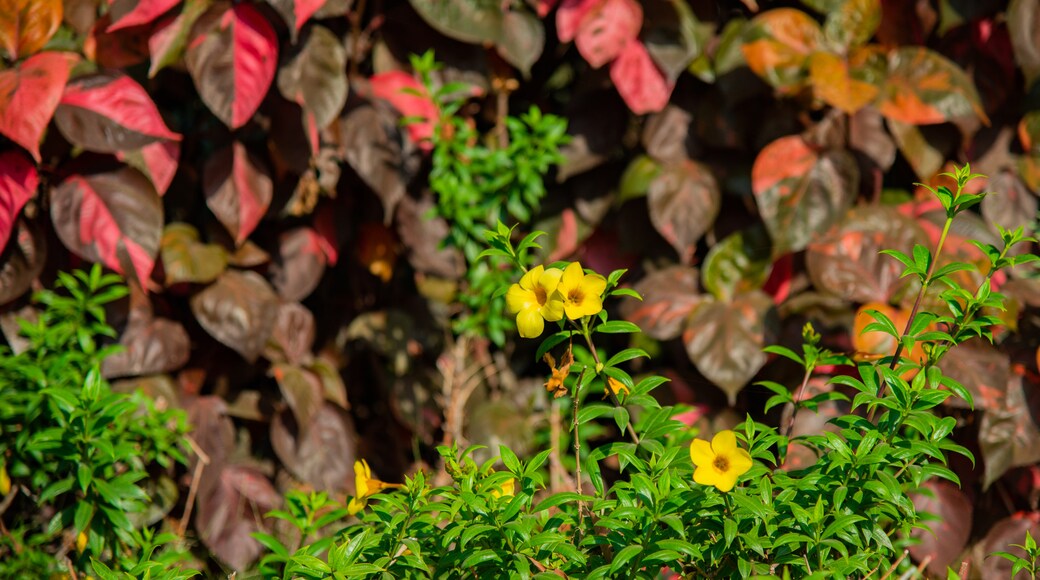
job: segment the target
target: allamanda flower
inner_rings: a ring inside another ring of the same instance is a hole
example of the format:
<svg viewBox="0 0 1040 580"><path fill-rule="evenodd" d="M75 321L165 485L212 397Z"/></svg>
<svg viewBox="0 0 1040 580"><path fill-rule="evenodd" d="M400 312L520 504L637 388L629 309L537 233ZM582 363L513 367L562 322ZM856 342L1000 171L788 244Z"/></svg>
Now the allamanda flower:
<svg viewBox="0 0 1040 580"><path fill-rule="evenodd" d="M564 308L567 317L572 320L599 313L602 309L602 295L606 288L606 279L597 274L585 274L579 262L572 262L563 272L557 290L563 298Z"/></svg>
<svg viewBox="0 0 1040 580"><path fill-rule="evenodd" d="M401 488L402 484L392 484L381 481L372 477L371 469L364 459L355 460L354 468L355 478L355 497L350 500L347 507L348 513L353 515L361 511L367 503L367 498L385 489L392 488Z"/></svg>
<svg viewBox="0 0 1040 580"><path fill-rule="evenodd" d="M748 452L738 447L735 435L731 430L724 430L717 433L710 443L702 439L695 439L690 446L691 459L697 468L694 474L694 481L699 484L715 486L720 492L728 492L733 488L739 476L748 471L752 466L752 460Z"/></svg>
<svg viewBox="0 0 1040 580"><path fill-rule="evenodd" d="M557 321L563 318L564 310L563 298L556 292L563 273L560 269L546 269L540 265L526 272L518 283L511 286L506 295L507 306L510 312L517 314L516 322L521 338L536 338L544 331L544 321Z"/></svg>

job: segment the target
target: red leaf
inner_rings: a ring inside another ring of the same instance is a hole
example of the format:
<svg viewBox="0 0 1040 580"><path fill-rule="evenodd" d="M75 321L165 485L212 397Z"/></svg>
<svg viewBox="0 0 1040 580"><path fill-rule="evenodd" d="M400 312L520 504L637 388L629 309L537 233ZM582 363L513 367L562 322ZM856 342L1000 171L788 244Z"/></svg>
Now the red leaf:
<svg viewBox="0 0 1040 580"><path fill-rule="evenodd" d="M13 150L0 152L0 253L5 248L17 218L23 206L36 192L38 185L38 176L35 166L20 153Z"/></svg>
<svg viewBox="0 0 1040 580"><path fill-rule="evenodd" d="M107 28L107 32L111 33L117 30L138 25L150 23L169 10L180 3L180 0L138 0L137 4L128 12L116 18L116 21Z"/></svg>
<svg viewBox="0 0 1040 580"><path fill-rule="evenodd" d="M39 144L44 131L60 101L62 91L67 81L75 56L69 53L43 52L27 59L16 68L0 72L0 132L31 153L34 159L40 161Z"/></svg>
<svg viewBox="0 0 1040 580"><path fill-rule="evenodd" d="M633 41L626 44L624 48L611 66L610 76L623 100L632 112L638 115L662 110L668 103L674 85L668 82L663 74L654 63L642 42Z"/></svg>
<svg viewBox="0 0 1040 580"><path fill-rule="evenodd" d="M136 276L142 288L146 288L159 249L163 223L163 207L159 197L152 186L144 176L132 168L125 168L117 171L86 176L74 174L51 192L51 217L59 237L70 250L85 259L101 263L118 272L128 276Z"/></svg>
<svg viewBox="0 0 1040 580"><path fill-rule="evenodd" d="M150 96L137 82L121 73L104 73L74 79L66 87L56 114L56 121L63 134L74 143L90 150L107 153L142 147L161 139L179 141L182 137L168 129Z"/></svg>
<svg viewBox="0 0 1040 580"><path fill-rule="evenodd" d="M575 40L576 47L593 68L599 68L617 57L629 42L636 39L642 26L643 14L641 6L634 0L604 0L583 16Z"/></svg>
<svg viewBox="0 0 1040 580"><path fill-rule="evenodd" d="M164 195L169 187L176 173L179 163L180 144L176 141L163 140L152 143L137 150L127 151L117 151L116 157L145 173L149 178L160 196Z"/></svg>
<svg viewBox="0 0 1040 580"><path fill-rule="evenodd" d="M257 226L265 214L273 196L272 180L266 167L239 142L235 142L233 146L225 148L212 157L204 168L203 183L207 204L240 246L245 241Z"/></svg>
<svg viewBox="0 0 1040 580"><path fill-rule="evenodd" d="M326 206L315 213L314 227L319 237L318 241L325 255L330 266L335 266L338 260L339 249L339 239L337 235L336 218L335 212L331 206Z"/></svg>
<svg viewBox="0 0 1040 580"><path fill-rule="evenodd" d="M423 118L422 122L407 124L408 136L424 151L429 151L432 147L431 139L433 135L434 123L438 117L438 109L426 92L425 88L412 76L402 71L391 71L375 75L369 79L373 96L388 101L402 116ZM421 96L405 92L406 89L417 91Z"/></svg>
<svg viewBox="0 0 1040 580"><path fill-rule="evenodd" d="M557 33L561 42L569 42L575 39L584 19L588 12L601 4L605 0L564 0L556 15Z"/></svg>
<svg viewBox="0 0 1040 580"><path fill-rule="evenodd" d="M294 0L295 27L296 31L300 30L305 22L308 20L325 4L326 0Z"/></svg>
<svg viewBox="0 0 1040 580"><path fill-rule="evenodd" d="M236 4L229 8L220 3L202 17L196 25L200 33L191 40L186 55L186 64L202 100L213 113L231 128L241 127L251 118L263 100L274 78L278 57L278 40L273 28L256 8L249 4Z"/></svg>

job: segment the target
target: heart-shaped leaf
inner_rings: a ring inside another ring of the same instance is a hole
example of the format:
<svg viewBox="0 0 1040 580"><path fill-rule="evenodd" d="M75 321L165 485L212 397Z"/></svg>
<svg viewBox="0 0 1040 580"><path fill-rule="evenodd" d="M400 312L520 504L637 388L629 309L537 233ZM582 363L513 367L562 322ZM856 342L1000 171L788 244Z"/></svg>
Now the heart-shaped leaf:
<svg viewBox="0 0 1040 580"><path fill-rule="evenodd" d="M168 129L151 98L137 82L122 73L116 72L105 72L77 78L68 83L55 114L55 120L59 129L70 142L88 150L107 153L141 148L160 140L179 141L182 137Z"/></svg>
<svg viewBox="0 0 1040 580"><path fill-rule="evenodd" d="M1015 59L1024 74L1027 86L1031 86L1040 75L1040 7L1037 3L1030 0L1011 0L1006 13L1007 23Z"/></svg>
<svg viewBox="0 0 1040 580"><path fill-rule="evenodd" d="M879 109L884 116L907 124L920 125L934 124L974 116L988 124L988 119L982 107L978 93L971 79L965 71L938 53L923 47L902 47L892 51L888 58L888 69L878 102Z"/></svg>
<svg viewBox="0 0 1040 580"><path fill-rule="evenodd" d="M303 40L287 57L279 71L277 81L280 92L287 99L297 103L313 116L318 127L325 127L339 115L346 101L348 89L346 73L346 49L338 37L323 26L313 26L308 29Z"/></svg>
<svg viewBox="0 0 1040 580"><path fill-rule="evenodd" d="M322 247L320 236L313 229L306 227L299 227L284 233L279 237L279 250L272 267L272 283L282 297L290 301L299 301L305 299L316 288L324 273L327 259Z"/></svg>
<svg viewBox="0 0 1040 580"><path fill-rule="evenodd" d="M131 308L129 321L120 338L123 350L105 358L102 367L103 376L110 378L166 373L178 369L189 361L191 342L181 323L168 319L155 317L145 296L132 296L131 303L142 300L143 304ZM132 294L140 294L140 290L132 290Z"/></svg>
<svg viewBox="0 0 1040 580"><path fill-rule="evenodd" d="M186 0L180 13L175 16L168 16L158 21L152 28L148 41L150 59L149 77L154 77L158 71L179 61L185 51L190 34L195 24L210 6L212 0Z"/></svg>
<svg viewBox="0 0 1040 580"><path fill-rule="evenodd" d="M22 208L36 193L39 181L38 175L35 165L19 151L10 150L0 152L0 253L5 248Z"/></svg>
<svg viewBox="0 0 1040 580"><path fill-rule="evenodd" d="M40 161L39 142L58 105L72 65L76 57L70 53L44 52L32 56L11 69L0 71L0 133L31 153L34 159Z"/></svg>
<svg viewBox="0 0 1040 580"><path fill-rule="evenodd" d="M691 160L665 165L649 185L647 199L651 221L657 230L677 251L683 263L690 263L698 241L714 222L721 205L721 196L717 182L708 167Z"/></svg>
<svg viewBox="0 0 1040 580"><path fill-rule="evenodd" d="M150 23L180 3L181 0L114 0L110 2L109 11L113 23L107 28L107 32L114 32L122 29Z"/></svg>
<svg viewBox="0 0 1040 580"><path fill-rule="evenodd" d="M735 232L712 246L705 258L702 274L703 287L717 299L725 301L740 293L761 289L767 280L772 269L772 259L771 242L767 233L760 223L754 226Z"/></svg>
<svg viewBox="0 0 1040 580"><path fill-rule="evenodd" d="M808 270L815 286L852 302L878 302L887 303L904 284L900 277L904 266L893 258L880 254L880 250L893 249L910 254L915 244L927 242L926 234L915 222L892 207L880 206L866 206L853 209L839 224L818 240L808 245L807 262Z"/></svg>
<svg viewBox="0 0 1040 580"><path fill-rule="evenodd" d="M598 68L617 58L628 42L636 40L643 23L643 10L639 3L634 0L602 0L585 13L581 21L574 40L579 52L593 68Z"/></svg>
<svg viewBox="0 0 1040 580"><path fill-rule="evenodd" d="M670 340L680 335L690 314L705 299L698 291L698 270L685 266L673 266L651 273L636 283L634 289L641 294L643 301L627 298L622 304L622 311L624 318L636 324L650 337L659 340Z"/></svg>
<svg viewBox="0 0 1040 580"><path fill-rule="evenodd" d="M30 289L34 281L43 270L46 260L46 247L44 235L38 226L23 217L16 221L8 243L0 254L0 306L21 296Z"/></svg>
<svg viewBox="0 0 1040 580"><path fill-rule="evenodd" d="M63 14L63 4L61 0L0 0L0 49L4 52L3 56L12 61L35 53L42 49L59 28Z"/></svg>
<svg viewBox="0 0 1040 580"><path fill-rule="evenodd" d="M304 25L326 2L326 0L268 0L268 2L279 14L290 28L291 37L294 44L297 40L297 35Z"/></svg>
<svg viewBox="0 0 1040 580"><path fill-rule="evenodd" d="M806 13L792 8L779 8L761 13L750 22L741 48L747 63L753 72L774 87L793 92L805 82L807 58L818 50L823 40L823 34L818 23Z"/></svg>
<svg viewBox="0 0 1040 580"><path fill-rule="evenodd" d="M199 492L197 515L194 522L202 543L222 562L236 570L247 569L264 550L251 534L268 529L263 522L264 514L282 505L282 498L266 477L257 468L231 464L222 469L207 468L204 472L212 481L206 493Z"/></svg>
<svg viewBox="0 0 1040 580"><path fill-rule="evenodd" d="M618 92L631 111L638 115L662 110L668 103L674 86L657 67L642 43L637 40L628 42L611 65L610 76Z"/></svg>
<svg viewBox="0 0 1040 580"><path fill-rule="evenodd" d="M154 142L139 149L115 152L117 159L137 169L147 176L155 187L160 196L165 194L173 180L179 165L180 143L176 141L163 140Z"/></svg>
<svg viewBox="0 0 1040 580"><path fill-rule="evenodd" d="M209 283L216 279L227 268L227 251L218 244L204 244L199 241L199 235L194 226L184 223L172 223L165 227L161 242L161 254L165 276L165 284L169 286L180 283Z"/></svg>
<svg viewBox="0 0 1040 580"><path fill-rule="evenodd" d="M286 363L290 365L300 365L311 362L312 356L311 351L315 337L315 322L314 317L310 310L297 302L283 302L279 307L277 319L264 354L266 359L280 363Z"/></svg>
<svg viewBox="0 0 1040 580"><path fill-rule="evenodd" d="M101 263L117 272L136 279L142 288L146 288L158 253L163 225L163 208L161 200L149 181L139 172L130 167L114 171L88 175L73 174L50 192L52 222L59 237L68 249L87 260Z"/></svg>
<svg viewBox="0 0 1040 580"><path fill-rule="evenodd" d="M735 402L737 393L750 381L766 362L767 358L762 349L766 344L767 334L774 335L777 324L776 313L772 299L761 291L754 291L736 296L730 301L725 302L706 300L695 309L682 336L688 356L702 374L726 393L731 407Z"/></svg>
<svg viewBox="0 0 1040 580"><path fill-rule="evenodd" d="M801 136L791 135L776 140L766 146L758 155L752 169L752 188L763 220L774 242L774 254L780 254L804 249L817 233L825 231L842 216L858 194L859 172L855 159L845 150L816 151Z"/></svg>
<svg viewBox="0 0 1040 580"><path fill-rule="evenodd" d="M240 354L248 361L253 362L262 351L274 327L280 301L268 283L256 272L228 270L219 277L216 282L192 297L190 301L192 311L200 324L211 336Z"/></svg>
<svg viewBox="0 0 1040 580"><path fill-rule="evenodd" d="M283 396L291 409L299 429L300 435L305 437L307 431L313 423L315 416L324 402L323 390L320 382L316 376L292 364L280 363L273 366L270 374L276 379Z"/></svg>
<svg viewBox="0 0 1040 580"><path fill-rule="evenodd" d="M816 52L809 59L809 78L816 96L828 104L837 108L850 115L855 113L872 102L879 92L878 87L855 77L849 66L849 63L838 56L827 52Z"/></svg>
<svg viewBox="0 0 1040 580"><path fill-rule="evenodd" d="M246 149L242 143L235 141L231 146L221 149L207 161L203 171L203 186L207 205L232 236L237 245L241 245L255 229L266 213L273 196L273 186L269 171L263 162Z"/></svg>
<svg viewBox="0 0 1040 580"><path fill-rule="evenodd" d="M424 0L408 0L412 7L429 25L444 35L466 43L481 43L494 44L500 37L502 29L503 5L496 0L442 0L435 2Z"/></svg>
<svg viewBox="0 0 1040 580"><path fill-rule="evenodd" d="M416 119L407 125L408 134L412 141L425 151L431 150L434 125L438 120L439 110L427 93L426 88L411 75L402 71L390 71L372 76L369 81L373 97L385 100L403 116Z"/></svg>
<svg viewBox="0 0 1040 580"><path fill-rule="evenodd" d="M505 61L516 67L526 78L530 73L530 69L540 57L543 51L545 43L545 29L542 21L529 12L511 9L504 12L502 24L502 34L496 44L497 51Z"/></svg>
<svg viewBox="0 0 1040 580"><path fill-rule="evenodd" d="M1009 378L1005 398L1000 408L988 409L980 421L978 441L981 448L985 469L983 488L987 488L1010 468L1034 464L1040 461L1040 430L1033 418L1037 411L1037 401L1035 396L1027 397L1023 378L1020 374L1012 373Z"/></svg>
<svg viewBox="0 0 1040 580"><path fill-rule="evenodd" d="M340 122L347 162L362 179L381 199L386 217L392 216L396 205L406 195L407 187L418 171L420 160L410 140L405 139L393 113L384 107L364 105L354 109Z"/></svg>
<svg viewBox="0 0 1040 580"><path fill-rule="evenodd" d="M193 29L195 36L188 45L185 62L201 98L208 108L222 121L231 128L238 128L250 120L263 100L274 78L278 59L278 41L275 31L259 11L252 4L242 3L229 4L222 2L215 5L200 18Z"/></svg>
<svg viewBox="0 0 1040 580"><path fill-rule="evenodd" d="M288 411L275 415L271 425L271 443L279 459L295 477L317 489L338 492L354 492L353 464L356 456L356 434L351 420L345 412L326 401L318 408L306 430L302 430Z"/></svg>

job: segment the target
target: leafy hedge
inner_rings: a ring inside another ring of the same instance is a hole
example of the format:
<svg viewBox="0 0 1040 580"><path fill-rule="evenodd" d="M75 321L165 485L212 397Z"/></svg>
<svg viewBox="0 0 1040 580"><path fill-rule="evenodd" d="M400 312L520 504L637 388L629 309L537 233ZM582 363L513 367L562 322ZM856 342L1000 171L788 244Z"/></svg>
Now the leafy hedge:
<svg viewBox="0 0 1040 580"><path fill-rule="evenodd" d="M654 363L627 361L629 373L660 371L673 380L659 397L689 406L679 418L709 433L731 427L744 417L810 434L846 411L837 400L820 404L820 413L781 417L758 380L797 387L803 376L762 348L777 341L795 349L807 320L820 330L825 347L865 360L894 352L895 339L866 329L873 309L900 325L911 318L919 288L899 275L904 266L877 251L932 247L945 235L947 259L986 265L987 257L971 240L998 245L994 223L1035 233L1040 185L1039 12L1032 2L820 0L771 4L669 0L388 1L14 0L0 18L0 330L16 354L29 348L15 321L43 315L30 294L86 262L99 263L129 280L129 295L105 307L123 351L105 359L99 372L119 390L140 389L187 412L198 453L173 473L180 498L163 509L191 513L200 558L213 569L249 569L264 549L251 536L276 524L262 514L282 506L286 491L305 488L352 496L354 460L364 458L386 479L444 465L436 445L455 442L505 443L522 455L544 448L561 421L540 385L548 371L516 337L499 289L519 277L508 260L479 260L483 231L500 220L551 233L534 252L543 263L572 258L600 273L623 269L643 298L612 312L640 325L649 337L611 343L655 353ZM970 389L976 410L951 399L938 410L957 424L952 436L981 461L951 464L962 485L935 484L918 505L938 514L950 536L926 536L911 556L939 572L971 555L987 573L1001 561L981 559L1039 528L1038 275L1024 265L992 279L1009 303L993 342L959 345L942 369ZM942 207L915 181L938 187L953 160L991 177L974 191L997 191L946 231ZM605 417L582 435L604 442L621 438L620 427ZM976 288L983 274L955 273L964 288ZM832 388L815 378L803 387L814 395ZM12 484L33 487L32 474L18 472ZM813 456L792 452L791 465L808 465Z"/></svg>

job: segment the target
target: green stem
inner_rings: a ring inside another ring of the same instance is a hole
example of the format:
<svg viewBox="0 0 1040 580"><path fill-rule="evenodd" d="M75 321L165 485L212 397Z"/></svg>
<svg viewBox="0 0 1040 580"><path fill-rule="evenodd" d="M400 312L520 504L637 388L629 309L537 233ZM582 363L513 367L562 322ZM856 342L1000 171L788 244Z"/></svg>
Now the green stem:
<svg viewBox="0 0 1040 580"><path fill-rule="evenodd" d="M603 367L596 348L591 336L591 331L588 326L588 318L582 318L582 326L579 330L584 338L592 354L598 375ZM616 395L610 387L606 377L602 377L604 381L604 387L611 401L615 407L621 407L622 405ZM639 445L640 439L629 418L626 429L630 438L634 444ZM577 329L577 324L571 321L574 325Z"/></svg>

